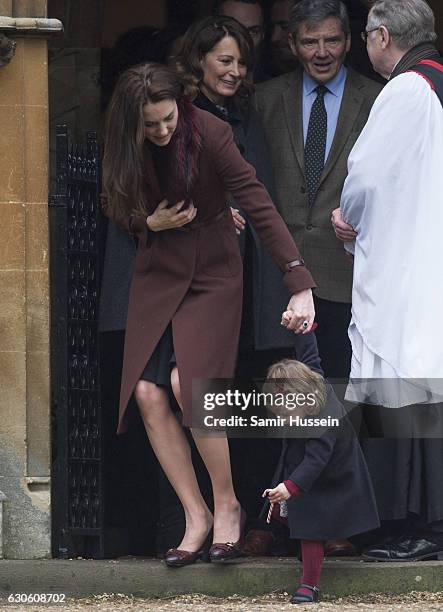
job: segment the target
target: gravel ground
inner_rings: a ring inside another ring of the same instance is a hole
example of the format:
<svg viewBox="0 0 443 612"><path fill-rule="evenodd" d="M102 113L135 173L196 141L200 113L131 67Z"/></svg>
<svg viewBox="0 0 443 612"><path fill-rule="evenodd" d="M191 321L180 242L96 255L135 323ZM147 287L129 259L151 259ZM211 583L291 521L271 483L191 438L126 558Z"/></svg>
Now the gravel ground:
<svg viewBox="0 0 443 612"><path fill-rule="evenodd" d="M233 596L226 598L215 598L202 595L188 595L162 600L145 600L116 595L106 595L85 599L68 600L67 604L59 605L13 605L6 602L1 602L0 607L5 606L7 610L11 610L23 612L41 612L50 608L55 612L63 611L72 612L87 612L92 609L96 612L113 612L117 610L125 612L179 612L256 612L267 611L274 612L294 610L294 606L288 603L288 593L277 593L270 595L249 598ZM313 605L300 605L296 609L301 611L306 610L313 612L361 611L366 610L377 612L443 611L443 592L435 593L412 592L404 595L374 594L341 598Z"/></svg>

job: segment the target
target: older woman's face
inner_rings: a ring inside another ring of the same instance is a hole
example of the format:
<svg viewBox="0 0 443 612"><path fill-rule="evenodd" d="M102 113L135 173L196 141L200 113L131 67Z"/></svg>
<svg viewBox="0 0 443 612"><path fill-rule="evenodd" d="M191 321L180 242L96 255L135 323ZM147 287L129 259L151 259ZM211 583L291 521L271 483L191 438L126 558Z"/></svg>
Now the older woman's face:
<svg viewBox="0 0 443 612"><path fill-rule="evenodd" d="M176 129L178 120L178 108L175 99L167 99L156 103L148 103L143 106L143 115L145 131L145 137L151 142L159 146L165 146L169 143Z"/></svg>
<svg viewBox="0 0 443 612"><path fill-rule="evenodd" d="M225 36L217 45L200 60L201 67L203 71L203 79L201 84L201 88L204 94L210 99L217 104L223 105L226 98L234 95L238 90L243 80L247 74L247 67L242 57L236 40L230 36Z"/></svg>

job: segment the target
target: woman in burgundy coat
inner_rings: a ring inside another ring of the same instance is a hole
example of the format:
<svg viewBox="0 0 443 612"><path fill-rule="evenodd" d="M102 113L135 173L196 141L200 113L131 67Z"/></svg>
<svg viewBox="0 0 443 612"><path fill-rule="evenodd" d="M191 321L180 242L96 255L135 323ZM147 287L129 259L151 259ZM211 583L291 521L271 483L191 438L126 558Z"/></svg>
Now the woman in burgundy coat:
<svg viewBox="0 0 443 612"><path fill-rule="evenodd" d="M188 103L179 77L167 68L154 64L144 64L128 70L119 79L108 110L103 168L104 188L107 197L106 214L138 238L138 245L130 294L123 369L118 432L123 433L128 426L127 403L134 392L152 447L183 505L186 522L185 534L178 548L169 550L165 559L170 566L182 566L195 561L212 527L214 542L210 550L211 561L223 560L240 555L241 509L233 490L227 437L202 437L193 429L196 445L210 474L214 499L214 518L206 505L198 487L186 438L169 405L167 388L170 384L183 411L183 425L192 426L192 379L231 378L235 367L242 303L242 263L233 221L227 202L229 192L248 214L265 247L284 272L284 281L291 296L288 308L294 313L289 326L295 333L305 333L311 326L314 316L311 288L315 286L286 227L252 168L242 157L233 141L231 129L226 123Z"/></svg>

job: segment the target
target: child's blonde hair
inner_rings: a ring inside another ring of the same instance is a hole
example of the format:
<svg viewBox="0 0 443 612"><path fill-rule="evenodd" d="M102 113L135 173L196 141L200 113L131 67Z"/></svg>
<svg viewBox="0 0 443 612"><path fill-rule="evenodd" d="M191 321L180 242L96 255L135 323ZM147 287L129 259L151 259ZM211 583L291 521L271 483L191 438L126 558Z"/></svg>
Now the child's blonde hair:
<svg viewBox="0 0 443 612"><path fill-rule="evenodd" d="M274 393L301 395L308 396L308 394L313 394L315 398L315 403L307 403L303 405L303 409L306 414L310 416L318 414L326 404L327 396L327 391L324 379L320 374L312 370L307 366L299 361L291 359L284 359L272 365L268 370L266 384L267 388L272 387ZM272 411L276 413L281 411L277 406L273 406Z"/></svg>

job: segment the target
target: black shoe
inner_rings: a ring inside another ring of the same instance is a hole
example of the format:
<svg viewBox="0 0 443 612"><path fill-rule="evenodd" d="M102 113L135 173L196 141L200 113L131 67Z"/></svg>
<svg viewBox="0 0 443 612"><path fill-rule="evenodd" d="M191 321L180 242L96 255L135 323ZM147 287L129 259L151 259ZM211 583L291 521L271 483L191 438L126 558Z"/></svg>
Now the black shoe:
<svg viewBox="0 0 443 612"><path fill-rule="evenodd" d="M318 601L319 591L318 587L309 585L304 583L299 585L298 589L302 588L310 590L312 593L312 595L305 594L303 593L299 593L298 590L292 595L290 599L290 603L295 604L299 604L314 603Z"/></svg>
<svg viewBox="0 0 443 612"><path fill-rule="evenodd" d="M365 560L376 561L406 561L429 560L434 559L443 560L443 539L441 536L427 535L403 535L392 541L381 545L375 545L364 550L362 555Z"/></svg>

